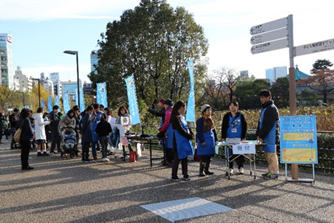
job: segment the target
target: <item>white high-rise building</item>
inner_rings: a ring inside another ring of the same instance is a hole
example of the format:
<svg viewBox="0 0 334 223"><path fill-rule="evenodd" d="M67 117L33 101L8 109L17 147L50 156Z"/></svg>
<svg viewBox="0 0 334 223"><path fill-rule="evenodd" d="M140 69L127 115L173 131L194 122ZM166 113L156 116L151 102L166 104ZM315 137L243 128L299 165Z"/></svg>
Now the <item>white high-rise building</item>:
<svg viewBox="0 0 334 223"><path fill-rule="evenodd" d="M19 88L16 90L22 92L28 91L31 92L32 90L32 86L33 84L31 78L26 75L22 73L22 71L18 65L17 70L15 70L14 81L15 82L17 80L19 84Z"/></svg>
<svg viewBox="0 0 334 223"><path fill-rule="evenodd" d="M47 91L49 95L54 96L54 85L52 80L51 80L47 77L45 77L44 73L41 73L41 78L40 76L41 83L46 91Z"/></svg>
<svg viewBox="0 0 334 223"><path fill-rule="evenodd" d="M269 80L270 84L275 83L278 78L283 77L287 77L287 67L285 66L281 67L275 67L272 69L266 69L266 79Z"/></svg>
<svg viewBox="0 0 334 223"><path fill-rule="evenodd" d="M9 87L10 89L14 89L14 70L13 66L12 49L12 38L10 34L4 33L0 33L0 47L1 67L1 85L5 85Z"/></svg>

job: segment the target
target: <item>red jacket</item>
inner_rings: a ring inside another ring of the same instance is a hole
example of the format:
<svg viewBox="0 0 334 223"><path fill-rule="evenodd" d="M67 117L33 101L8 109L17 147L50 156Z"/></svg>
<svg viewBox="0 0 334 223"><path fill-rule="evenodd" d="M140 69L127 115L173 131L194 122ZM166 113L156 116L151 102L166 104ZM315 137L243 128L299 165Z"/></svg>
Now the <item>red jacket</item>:
<svg viewBox="0 0 334 223"><path fill-rule="evenodd" d="M171 117L173 108L171 107L167 109L165 113L165 120L163 125L160 129L160 132L165 132L168 128L170 124Z"/></svg>

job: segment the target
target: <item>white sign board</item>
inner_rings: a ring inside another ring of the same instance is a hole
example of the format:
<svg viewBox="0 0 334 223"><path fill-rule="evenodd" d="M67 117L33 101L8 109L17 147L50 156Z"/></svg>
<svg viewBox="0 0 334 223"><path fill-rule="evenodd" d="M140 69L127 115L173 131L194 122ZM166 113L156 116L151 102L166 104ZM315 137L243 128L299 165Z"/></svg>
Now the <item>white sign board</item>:
<svg viewBox="0 0 334 223"><path fill-rule="evenodd" d="M243 143L235 145L232 146L233 155L234 154L254 154L256 153L255 144Z"/></svg>
<svg viewBox="0 0 334 223"><path fill-rule="evenodd" d="M269 42L264 43L256 45L255 45L251 48L251 52L252 54L256 54L265 52L275 50L284 48L288 47L288 40L286 39L282 39L280 40Z"/></svg>
<svg viewBox="0 0 334 223"><path fill-rule="evenodd" d="M250 32L251 35L254 35L270 31L278 29L285 27L287 27L288 23L288 17L287 17L280 19L276 20L266 23L251 27Z"/></svg>
<svg viewBox="0 0 334 223"><path fill-rule="evenodd" d="M50 80L54 83L52 84L57 84L59 80L59 73L55 72L56 73L51 73L49 74Z"/></svg>
<svg viewBox="0 0 334 223"><path fill-rule="evenodd" d="M253 45L257 44L274 40L278 39L285 38L288 36L288 32L287 28L282 28L284 29L281 29L266 33L254 36L251 39L251 44Z"/></svg>
<svg viewBox="0 0 334 223"><path fill-rule="evenodd" d="M294 50L294 56L299 56L314 53L330 50L333 50L334 48L334 38L332 39L326 40L312 43L299 46L295 47Z"/></svg>

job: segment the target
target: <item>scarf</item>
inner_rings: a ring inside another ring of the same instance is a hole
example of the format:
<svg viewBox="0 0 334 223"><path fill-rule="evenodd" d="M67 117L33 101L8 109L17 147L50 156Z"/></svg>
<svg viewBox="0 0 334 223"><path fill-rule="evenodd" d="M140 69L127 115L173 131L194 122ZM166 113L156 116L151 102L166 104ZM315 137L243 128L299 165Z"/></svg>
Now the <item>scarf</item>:
<svg viewBox="0 0 334 223"><path fill-rule="evenodd" d="M205 133L206 132L210 130L213 130L214 128L214 126L213 121L211 116L208 116L204 114L202 116L204 119L204 121L202 129Z"/></svg>

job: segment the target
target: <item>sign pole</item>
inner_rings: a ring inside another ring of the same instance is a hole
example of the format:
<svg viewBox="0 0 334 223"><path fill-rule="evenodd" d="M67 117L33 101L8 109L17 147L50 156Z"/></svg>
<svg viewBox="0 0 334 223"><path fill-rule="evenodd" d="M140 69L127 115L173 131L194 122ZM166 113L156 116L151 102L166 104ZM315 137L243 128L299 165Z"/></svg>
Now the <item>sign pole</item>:
<svg viewBox="0 0 334 223"><path fill-rule="evenodd" d="M294 52L293 31L293 16L289 14L288 19L288 31L289 51L290 62L289 75L289 91L290 111L290 116L295 116L297 115L296 102L296 90L295 77L294 56ZM291 164L292 172L292 179L298 179L298 164Z"/></svg>

